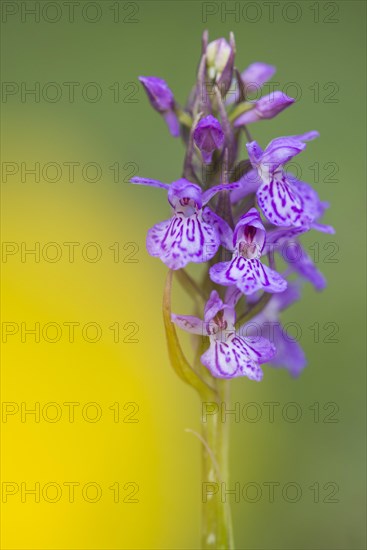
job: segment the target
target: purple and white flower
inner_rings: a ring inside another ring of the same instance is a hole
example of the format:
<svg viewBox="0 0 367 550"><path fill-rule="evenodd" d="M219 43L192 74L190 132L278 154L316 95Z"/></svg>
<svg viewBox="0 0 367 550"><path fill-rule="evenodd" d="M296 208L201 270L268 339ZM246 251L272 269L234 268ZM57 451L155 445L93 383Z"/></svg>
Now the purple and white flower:
<svg viewBox="0 0 367 550"><path fill-rule="evenodd" d="M153 256L158 257L171 269L175 270L185 267L189 262L200 263L210 260L216 253L221 243L224 247L231 248L233 232L229 225L206 205L215 194L223 190L230 190L237 187L238 183L217 185L203 192L199 186L183 178L168 184L156 180L137 177L133 177L131 183L151 186L166 189L168 193L168 200L173 210L173 217L155 225L148 231L146 243L148 252Z"/></svg>
<svg viewBox="0 0 367 550"><path fill-rule="evenodd" d="M205 307L203 320L193 316L178 315L172 314L172 321L179 327L188 332L209 337L210 344L208 349L201 357L202 364L208 368L214 377L228 379L240 376L247 376L250 380L260 381L264 375L259 365L268 362L275 354L275 346L265 338L257 336L242 337L237 334L235 328L235 313L234 304L223 303L217 292L213 290Z"/></svg>
<svg viewBox="0 0 367 550"><path fill-rule="evenodd" d="M242 216L236 226L233 237L233 242L234 250L232 260L218 263L211 267L209 272L211 280L216 283L225 286L235 285L243 294L250 295L260 289L270 293L282 292L286 289L287 283L278 273L267 266L261 263L260 259L266 242L266 232L261 220L260 216L256 209L252 208L248 213Z"/></svg>
<svg viewBox="0 0 367 550"><path fill-rule="evenodd" d="M204 163L209 164L212 160L213 151L222 147L224 140L224 133L218 120L210 114L200 120L195 128L193 136L195 144L200 150Z"/></svg>
<svg viewBox="0 0 367 550"><path fill-rule="evenodd" d="M178 119L175 112L175 103L173 94L165 81L157 77L144 77L142 76L138 78L143 85L147 94L149 100L153 108L161 114L162 114L166 122L170 132L174 137L178 137L180 133L180 127Z"/></svg>
<svg viewBox="0 0 367 550"><path fill-rule="evenodd" d="M306 144L304 142L318 137L318 132L309 132L302 135L277 138L271 141L264 152L255 140L247 145L250 161L257 170L262 183L257 191L258 204L266 217L272 224L280 226L310 226L313 222L316 215L314 211L315 203L305 198L305 189L303 185L284 171L283 165L306 148Z"/></svg>

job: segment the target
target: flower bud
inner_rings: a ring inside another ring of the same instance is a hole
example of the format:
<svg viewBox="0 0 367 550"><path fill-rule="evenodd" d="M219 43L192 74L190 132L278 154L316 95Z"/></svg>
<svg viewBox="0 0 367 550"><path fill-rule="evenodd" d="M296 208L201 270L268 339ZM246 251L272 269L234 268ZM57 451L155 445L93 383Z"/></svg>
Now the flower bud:
<svg viewBox="0 0 367 550"><path fill-rule="evenodd" d="M212 161L212 156L214 151L222 147L224 140L224 133L218 120L210 114L200 120L194 131L194 142L200 150L204 161L207 164Z"/></svg>
<svg viewBox="0 0 367 550"><path fill-rule="evenodd" d="M236 119L233 125L236 127L249 124L264 119L270 119L274 117L295 102L294 98L289 97L279 90L275 92L263 97L254 103L254 108L245 112Z"/></svg>
<svg viewBox="0 0 367 550"><path fill-rule="evenodd" d="M229 44L223 37L208 44L206 51L207 74L209 78L217 84L220 88L221 93L224 97L230 86L232 81L234 61L235 48L233 35L231 35Z"/></svg>
<svg viewBox="0 0 367 550"><path fill-rule="evenodd" d="M176 138L179 134L179 123L174 110L175 104L174 97L172 92L165 81L157 77L139 77L140 82L143 84L149 100L153 108L157 111L162 114L172 135Z"/></svg>

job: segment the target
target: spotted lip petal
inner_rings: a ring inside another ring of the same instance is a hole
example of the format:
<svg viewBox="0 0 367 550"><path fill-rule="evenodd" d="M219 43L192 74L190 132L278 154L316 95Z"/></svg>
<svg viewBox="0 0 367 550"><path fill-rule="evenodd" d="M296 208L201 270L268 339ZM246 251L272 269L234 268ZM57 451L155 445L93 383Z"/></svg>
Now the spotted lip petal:
<svg viewBox="0 0 367 550"><path fill-rule="evenodd" d="M253 259L249 260L237 255L235 255L231 262L220 262L211 267L209 271L210 276L213 282L225 286L236 285L245 295L250 295L260 289L270 293L282 292L286 289L287 283L279 274L263 264L257 259Z"/></svg>
<svg viewBox="0 0 367 550"><path fill-rule="evenodd" d="M298 227L308 225L312 222L312 219L307 211L304 211L302 200L298 195L297 191L292 188L291 184L287 181L286 176L282 170L274 173L269 183L265 183L257 190L257 198L259 206L268 220L275 225L288 227L293 226Z"/></svg>
<svg viewBox="0 0 367 550"><path fill-rule="evenodd" d="M211 340L209 349L201 356L201 360L204 366L209 369L214 377L219 378L229 379L240 376L247 376L250 380L260 381L263 376L262 370L250 354L248 348L242 339L235 337L233 339L226 342L215 341Z"/></svg>
<svg viewBox="0 0 367 550"><path fill-rule="evenodd" d="M158 257L171 269L176 270L185 267L189 262L200 263L210 260L216 253L220 244L219 236L213 227L202 220L199 213L189 217L177 214L171 218L152 227L148 232L146 245L149 253L153 256Z"/></svg>

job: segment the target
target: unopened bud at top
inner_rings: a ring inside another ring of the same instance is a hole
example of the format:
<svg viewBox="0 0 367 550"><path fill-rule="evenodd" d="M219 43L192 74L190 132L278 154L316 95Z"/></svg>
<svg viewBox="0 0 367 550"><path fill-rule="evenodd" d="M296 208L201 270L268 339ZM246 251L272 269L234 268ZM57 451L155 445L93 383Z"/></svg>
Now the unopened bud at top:
<svg viewBox="0 0 367 550"><path fill-rule="evenodd" d="M222 95L224 95L228 90L232 81L234 62L235 48L233 35L231 35L230 44L223 38L221 38L209 43L206 49L206 54L207 72L209 79L215 82L220 88Z"/></svg>

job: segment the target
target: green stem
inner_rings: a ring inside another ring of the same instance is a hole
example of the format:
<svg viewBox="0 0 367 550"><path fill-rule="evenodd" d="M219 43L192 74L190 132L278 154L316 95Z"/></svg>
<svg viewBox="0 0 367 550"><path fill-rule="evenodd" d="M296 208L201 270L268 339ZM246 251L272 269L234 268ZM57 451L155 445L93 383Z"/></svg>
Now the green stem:
<svg viewBox="0 0 367 550"><path fill-rule="evenodd" d="M227 408L229 401L230 380L217 380L218 400L214 404L211 394L206 402L206 396L202 396L203 403L202 408L202 438L203 442L202 455L202 548L206 550L230 550L234 548L231 516L229 503L225 501L228 488L228 463L229 441L229 423L222 420L220 412L222 406Z"/></svg>

